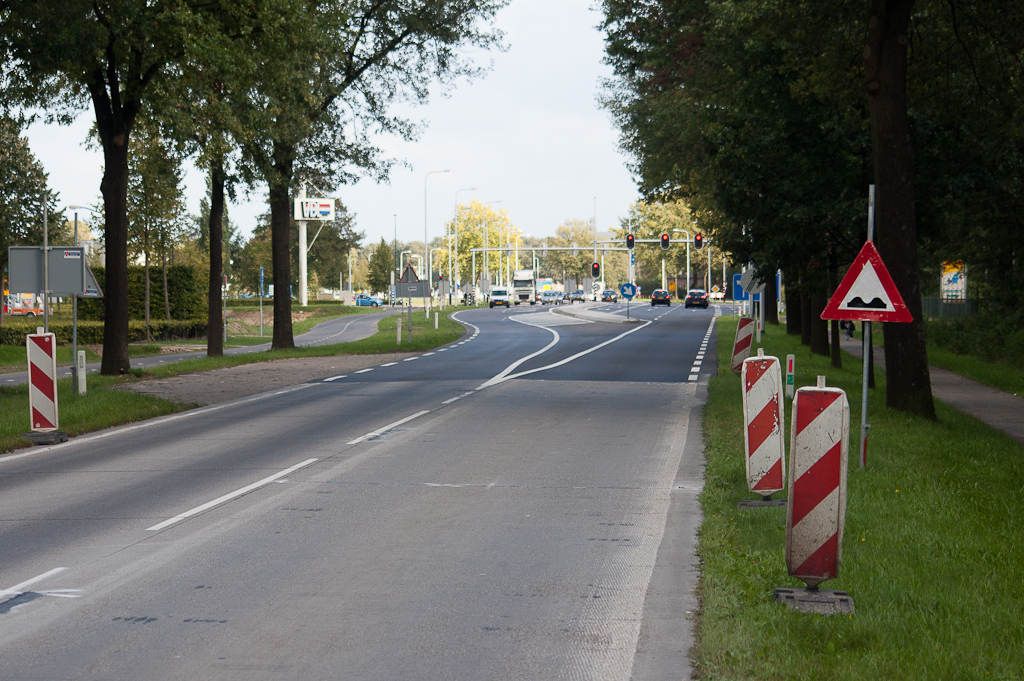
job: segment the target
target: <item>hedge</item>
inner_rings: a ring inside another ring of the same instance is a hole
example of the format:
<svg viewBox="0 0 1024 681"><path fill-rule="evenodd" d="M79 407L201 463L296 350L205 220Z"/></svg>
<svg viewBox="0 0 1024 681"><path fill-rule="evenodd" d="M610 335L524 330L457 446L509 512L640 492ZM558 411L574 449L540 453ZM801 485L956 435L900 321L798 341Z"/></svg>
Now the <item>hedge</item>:
<svg viewBox="0 0 1024 681"><path fill-rule="evenodd" d="M207 330L207 319L192 319L171 321L155 320L151 321L152 338L159 340L168 340L205 338ZM22 318L15 320L5 315L4 325L0 326L0 345L24 345L26 335L36 332L37 327L42 326L42 317L35 317L30 320ZM103 344L103 322L78 320L78 344ZM72 323L63 321L55 323L51 321L49 331L55 334L58 344L70 344L72 340ZM146 325L141 321L129 321L129 342L140 342L147 340Z"/></svg>
<svg viewBox="0 0 1024 681"><path fill-rule="evenodd" d="M202 318L207 315L208 271L198 267L183 265L168 266L168 281L171 319L188 320ZM145 267L131 264L128 268L128 311L130 319L145 319ZM153 321L165 318L163 275L162 267L152 265L149 270L150 278L150 316ZM101 322L105 319L104 299L79 299L79 319ZM105 267L91 266L101 290L105 287Z"/></svg>

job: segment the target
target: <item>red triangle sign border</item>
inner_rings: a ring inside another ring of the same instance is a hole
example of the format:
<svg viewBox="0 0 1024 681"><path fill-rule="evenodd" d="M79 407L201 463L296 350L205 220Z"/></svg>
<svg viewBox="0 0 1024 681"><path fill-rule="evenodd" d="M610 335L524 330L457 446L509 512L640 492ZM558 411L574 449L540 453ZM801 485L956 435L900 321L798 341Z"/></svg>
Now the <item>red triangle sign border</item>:
<svg viewBox="0 0 1024 681"><path fill-rule="evenodd" d="M879 322L889 322L908 323L913 319L882 259L873 242L867 240L821 314L821 319L832 319ZM872 278L868 270L874 273L874 278L881 287L881 293L889 299L886 301L877 296L868 302L861 299L861 305L849 307L851 293L863 277ZM876 300L882 307L875 305Z"/></svg>

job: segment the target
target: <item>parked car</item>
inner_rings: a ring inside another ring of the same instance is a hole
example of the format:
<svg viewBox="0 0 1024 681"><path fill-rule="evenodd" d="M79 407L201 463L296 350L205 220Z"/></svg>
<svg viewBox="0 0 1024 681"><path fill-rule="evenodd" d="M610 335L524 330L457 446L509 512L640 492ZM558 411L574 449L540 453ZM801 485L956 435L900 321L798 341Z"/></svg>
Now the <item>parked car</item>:
<svg viewBox="0 0 1024 681"><path fill-rule="evenodd" d="M369 295L360 293L355 296L353 302L354 305L359 306L379 307L383 305L383 300Z"/></svg>
<svg viewBox="0 0 1024 681"><path fill-rule="evenodd" d="M577 290L569 294L568 298L570 303L577 302L585 302L585 292L582 290Z"/></svg>
<svg viewBox="0 0 1024 681"><path fill-rule="evenodd" d="M508 288L492 288L490 292L489 301L489 307L491 308L503 305L507 308L511 307L512 297Z"/></svg>
<svg viewBox="0 0 1024 681"><path fill-rule="evenodd" d="M684 300L684 308L688 308L692 306L699 306L707 309L709 302L708 293L702 289L691 289L688 292Z"/></svg>
<svg viewBox="0 0 1024 681"><path fill-rule="evenodd" d="M609 289L605 289L601 295L601 302L617 302L618 298L618 294L613 290Z"/></svg>
<svg viewBox="0 0 1024 681"><path fill-rule="evenodd" d="M670 306L671 295L667 290L657 289L652 292L651 299L651 305L663 304L666 306Z"/></svg>
<svg viewBox="0 0 1024 681"><path fill-rule="evenodd" d="M561 301L561 293L557 291L549 290L541 292L540 301L542 305L553 304L559 304Z"/></svg>

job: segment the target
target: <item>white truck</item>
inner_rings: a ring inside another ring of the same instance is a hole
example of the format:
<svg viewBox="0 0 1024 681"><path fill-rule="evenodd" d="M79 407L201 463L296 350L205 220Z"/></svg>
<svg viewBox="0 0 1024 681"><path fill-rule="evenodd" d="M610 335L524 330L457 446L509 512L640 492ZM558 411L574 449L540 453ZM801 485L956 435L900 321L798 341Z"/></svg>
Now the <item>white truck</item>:
<svg viewBox="0 0 1024 681"><path fill-rule="evenodd" d="M535 305L537 301L537 290L534 270L528 269L522 270L514 270L513 275L513 285L512 285L514 301L516 305L527 302L531 305Z"/></svg>

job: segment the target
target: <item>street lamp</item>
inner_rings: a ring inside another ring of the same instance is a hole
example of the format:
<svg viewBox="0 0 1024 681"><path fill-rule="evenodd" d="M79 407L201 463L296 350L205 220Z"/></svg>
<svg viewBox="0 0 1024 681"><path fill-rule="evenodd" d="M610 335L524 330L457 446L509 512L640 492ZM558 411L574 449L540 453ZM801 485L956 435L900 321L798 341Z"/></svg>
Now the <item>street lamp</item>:
<svg viewBox="0 0 1024 681"><path fill-rule="evenodd" d="M404 274L405 264L404 258L405 254L410 254L413 252L410 250L403 250L400 254L400 262L401 268Z"/></svg>
<svg viewBox="0 0 1024 681"><path fill-rule="evenodd" d="M489 258L489 253L488 249L489 245L488 226L488 213L487 209L493 204L502 203L504 200L493 200L485 203L485 210L483 215L484 237L484 271L486 280L490 283Z"/></svg>
<svg viewBox="0 0 1024 681"><path fill-rule="evenodd" d="M452 241L450 233L449 236L449 304L452 303L451 297L453 293L452 287L457 279L461 280L458 263L458 225L459 211L458 196L461 192L472 191L477 191L480 187L473 187L457 190L455 193L455 211L453 227L454 235L454 257L452 254Z"/></svg>
<svg viewBox="0 0 1024 681"><path fill-rule="evenodd" d="M427 181L430 175L455 172L453 169L445 169L443 170L426 172L424 183L424 260L430 260L427 251L429 247L428 233L427 190ZM428 299L425 295L425 314L429 319L429 306ZM432 274L429 269L429 261L428 266L427 277L429 282Z"/></svg>

